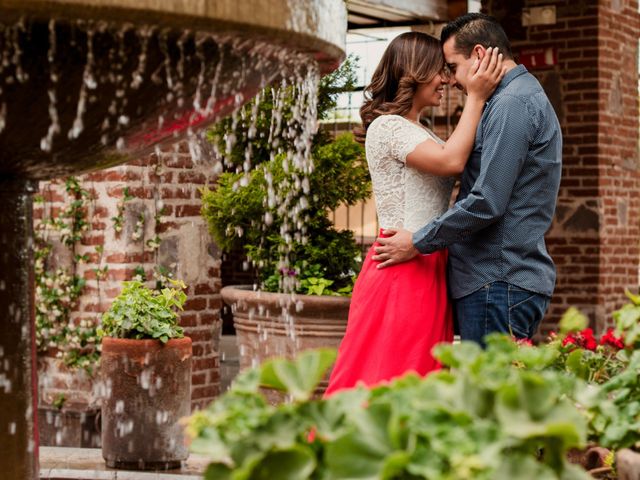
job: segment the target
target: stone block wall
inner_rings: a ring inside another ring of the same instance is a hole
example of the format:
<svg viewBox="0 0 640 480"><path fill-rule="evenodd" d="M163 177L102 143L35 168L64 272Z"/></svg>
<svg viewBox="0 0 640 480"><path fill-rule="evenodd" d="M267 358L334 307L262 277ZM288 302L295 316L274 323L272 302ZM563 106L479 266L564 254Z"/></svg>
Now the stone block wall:
<svg viewBox="0 0 640 480"><path fill-rule="evenodd" d="M81 177L82 185L91 194L88 215L91 224L77 249L78 254L87 254L89 261L77 266L77 272L88 282L72 316L74 322L87 321L95 323L120 291L121 282L132 278L143 271L147 280L151 281L160 268L186 283L188 299L180 322L193 342L192 407L202 408L219 394L219 360L218 349L221 325L220 314L222 304L219 292L221 284L220 254L212 244L204 221L200 214L200 188L214 181L212 165L193 161L185 144L126 165L87 174ZM91 390L92 382L87 382L83 375L70 372L58 361L45 357L41 361L40 399L49 404L62 393L72 403L93 403L96 395ZM64 186L60 181L41 183L41 191L46 201L35 210L36 218L41 218L44 213L56 215L65 199ZM119 216L122 211L122 230L118 233L114 227L114 218ZM57 262L68 265L71 259L54 255ZM131 198L123 202L126 187ZM103 245L103 253L96 252L96 245ZM144 216L144 224L138 223Z"/></svg>
<svg viewBox="0 0 640 480"><path fill-rule="evenodd" d="M515 53L528 48L554 48L557 56L557 65L547 68L530 70L540 80L555 108L562 125L564 138L563 175L555 221L547 237L549 249L558 267L558 280L553 302L542 329L544 333L554 328L563 312L570 306L576 306L589 315L593 327L599 331L612 323L611 312L625 303L624 288L637 292L638 282L640 199L638 164L638 41L640 30L637 0L523 0L515 2L503 0L483 0L483 10L498 18L512 41ZM523 27L521 21L522 9L550 5L556 6L557 20L555 24Z"/></svg>

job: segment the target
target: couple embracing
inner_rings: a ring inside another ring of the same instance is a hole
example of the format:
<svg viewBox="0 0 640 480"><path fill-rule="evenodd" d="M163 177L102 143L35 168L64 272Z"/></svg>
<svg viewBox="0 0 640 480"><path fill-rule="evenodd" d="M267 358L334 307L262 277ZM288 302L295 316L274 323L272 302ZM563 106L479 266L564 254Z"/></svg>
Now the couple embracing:
<svg viewBox="0 0 640 480"><path fill-rule="evenodd" d="M360 111L363 125L357 139L364 142L381 232L366 258L353 292L347 330L325 395L360 384L374 385L411 371L424 375L440 367L430 353L435 344L453 341L454 318L462 339L482 343L485 335L498 331L520 339L531 339L546 311L555 285L555 268L543 240L554 214L561 175L562 138L558 119L539 82L522 66L515 63L508 38L496 19L482 14L467 14L444 26L440 41L417 31L400 35L389 44L365 92L365 101ZM424 107L440 105L446 83L467 93L464 110L455 130L446 143L417 121ZM454 182L459 175L460 188L455 205L448 209Z"/></svg>

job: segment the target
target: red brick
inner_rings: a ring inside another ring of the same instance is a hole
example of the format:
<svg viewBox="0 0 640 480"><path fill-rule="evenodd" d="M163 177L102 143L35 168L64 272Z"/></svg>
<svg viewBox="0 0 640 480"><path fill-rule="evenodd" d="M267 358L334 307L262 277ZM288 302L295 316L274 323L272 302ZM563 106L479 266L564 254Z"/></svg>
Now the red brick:
<svg viewBox="0 0 640 480"><path fill-rule="evenodd" d="M216 397L219 393L219 385L210 385L208 386L196 386L192 387L191 395L192 399L211 398Z"/></svg>
<svg viewBox="0 0 640 480"><path fill-rule="evenodd" d="M218 357L210 357L208 358L194 358L192 365L194 371L199 371L213 369L218 366Z"/></svg>
<svg viewBox="0 0 640 480"><path fill-rule="evenodd" d="M195 216L199 217L201 210L201 205L196 205L185 204L176 206L176 214L175 212L176 217L190 217Z"/></svg>
<svg viewBox="0 0 640 480"><path fill-rule="evenodd" d="M194 289L196 295L214 294L218 292L214 290L210 284L197 284Z"/></svg>
<svg viewBox="0 0 640 480"><path fill-rule="evenodd" d="M193 189L188 186L176 186L169 188L162 188L161 193L162 198L167 199L188 199L192 198L193 194Z"/></svg>
<svg viewBox="0 0 640 480"><path fill-rule="evenodd" d="M206 176L204 174L197 172L189 171L187 172L180 172L178 175L178 183L186 186L187 188L191 187L195 192L196 188L194 184L205 184L207 180Z"/></svg>

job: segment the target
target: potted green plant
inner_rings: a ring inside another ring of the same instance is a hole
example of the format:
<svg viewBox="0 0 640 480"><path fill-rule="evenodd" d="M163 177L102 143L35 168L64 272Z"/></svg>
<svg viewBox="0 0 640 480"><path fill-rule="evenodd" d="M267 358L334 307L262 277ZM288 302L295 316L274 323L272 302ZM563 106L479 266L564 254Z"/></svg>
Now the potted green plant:
<svg viewBox="0 0 640 480"><path fill-rule="evenodd" d="M177 321L186 299L184 282L171 280L171 286L160 290L151 290L139 281L124 282L122 291L102 318L98 333L101 340L101 375L106 389L102 404L102 453L108 467L147 470L178 468L188 455L182 440L182 427L177 421L190 413L191 368L192 348L191 339L185 336Z"/></svg>
<svg viewBox="0 0 640 480"><path fill-rule="evenodd" d="M370 183L362 146L348 133L335 137L321 127L313 139L311 150L314 168L304 174L287 163L286 150L298 139L289 130L276 139L272 133L274 117L290 118L297 101L293 90L267 88L235 118L218 123L209 133L210 139L222 154L229 171L220 174L215 188L202 190L202 211L216 244L226 253L241 248L255 269L258 292L250 286L228 286L222 289L223 300L233 307L235 328L240 350L240 367L244 368L276 355L293 355L303 349L326 346L337 347L345 331L352 286L361 261L361 249L350 231L338 231L327 215L341 204L352 205L370 195ZM347 60L339 69L321 80L318 95L317 121L322 121L336 104L337 94L352 89L355 77L353 61ZM280 186L277 195L287 198L289 205L303 205L298 212L306 238L281 234L289 213L270 197L269 188L274 185ZM239 171L249 150L253 170L249 173ZM303 175L308 183L308 189L295 187ZM229 137L236 139L232 149L225 144ZM254 118L253 122L237 121L237 118Z"/></svg>

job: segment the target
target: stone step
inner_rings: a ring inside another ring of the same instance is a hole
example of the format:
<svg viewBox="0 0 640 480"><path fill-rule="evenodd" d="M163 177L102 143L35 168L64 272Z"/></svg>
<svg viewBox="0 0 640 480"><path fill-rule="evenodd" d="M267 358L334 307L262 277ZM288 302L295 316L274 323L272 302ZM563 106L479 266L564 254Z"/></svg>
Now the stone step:
<svg viewBox="0 0 640 480"><path fill-rule="evenodd" d="M201 480L209 460L205 456L191 454L187 460L180 469L159 472L112 469L107 468L100 449L92 448L46 447L40 447L40 480Z"/></svg>

